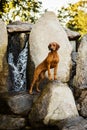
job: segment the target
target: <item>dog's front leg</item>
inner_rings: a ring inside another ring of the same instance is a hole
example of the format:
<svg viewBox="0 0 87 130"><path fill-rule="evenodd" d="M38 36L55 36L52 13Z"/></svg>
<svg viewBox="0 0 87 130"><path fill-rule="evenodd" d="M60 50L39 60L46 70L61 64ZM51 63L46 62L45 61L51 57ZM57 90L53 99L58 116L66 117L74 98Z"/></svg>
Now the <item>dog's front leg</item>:
<svg viewBox="0 0 87 130"><path fill-rule="evenodd" d="M48 76L49 80L52 80L52 78L50 70L50 64L48 64Z"/></svg>
<svg viewBox="0 0 87 130"><path fill-rule="evenodd" d="M54 80L57 80L57 75L58 63L54 69Z"/></svg>

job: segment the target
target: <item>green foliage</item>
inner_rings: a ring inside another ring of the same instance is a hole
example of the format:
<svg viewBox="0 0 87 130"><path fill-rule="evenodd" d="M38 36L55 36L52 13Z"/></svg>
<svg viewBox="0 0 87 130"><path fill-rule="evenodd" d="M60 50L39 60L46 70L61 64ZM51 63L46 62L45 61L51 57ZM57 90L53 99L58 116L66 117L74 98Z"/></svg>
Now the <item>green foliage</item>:
<svg viewBox="0 0 87 130"><path fill-rule="evenodd" d="M74 4L68 4L70 5L66 8L62 7L61 10L58 10L58 18L62 24L62 25L66 26L71 29L77 31L82 35L86 34L87 32L87 2L85 1L80 0L80 1Z"/></svg>
<svg viewBox="0 0 87 130"><path fill-rule="evenodd" d="M4 10L4 5L6 4L6 0L0 0L0 19L2 15L2 13Z"/></svg>
<svg viewBox="0 0 87 130"><path fill-rule="evenodd" d="M35 22L37 20L37 16L40 11L41 5L42 3L36 0L2 0L4 1L0 0L0 6L1 4L0 13L0 17L5 21L8 23L12 21L13 21L21 19L19 20L24 21Z"/></svg>

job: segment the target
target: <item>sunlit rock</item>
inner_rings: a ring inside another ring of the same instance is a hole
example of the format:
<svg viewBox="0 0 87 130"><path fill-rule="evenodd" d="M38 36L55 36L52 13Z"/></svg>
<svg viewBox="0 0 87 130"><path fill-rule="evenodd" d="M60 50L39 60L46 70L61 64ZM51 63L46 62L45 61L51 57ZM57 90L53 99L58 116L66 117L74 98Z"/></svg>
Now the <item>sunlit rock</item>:
<svg viewBox="0 0 87 130"><path fill-rule="evenodd" d="M7 49L8 39L6 27L5 23L0 19L0 92L4 92L7 91L7 86L6 88L7 83L8 69L7 61L6 56Z"/></svg>
<svg viewBox="0 0 87 130"><path fill-rule="evenodd" d="M31 59L32 63L36 66L35 67L43 61L48 54L48 45L49 43L54 41L58 43L60 46L60 48L58 52L59 54L60 60L58 68L58 79L64 82L68 82L69 81L71 65L71 54L72 48L70 43L67 37L67 35L65 31L59 22L57 16L52 12L47 12L34 24L36 25L33 25L30 35L30 39L29 44L30 42L30 51ZM30 71L32 71L32 65L30 68Z"/></svg>
<svg viewBox="0 0 87 130"><path fill-rule="evenodd" d="M35 125L36 126L44 124L47 125L54 125L56 123L65 119L74 117L78 116L78 112L76 107L73 95L70 89L67 84L64 84L60 82L56 81L52 82L51 82L46 85L45 88L41 94L42 95L38 98L33 106L33 107L29 115L29 119L30 121L33 126Z"/></svg>

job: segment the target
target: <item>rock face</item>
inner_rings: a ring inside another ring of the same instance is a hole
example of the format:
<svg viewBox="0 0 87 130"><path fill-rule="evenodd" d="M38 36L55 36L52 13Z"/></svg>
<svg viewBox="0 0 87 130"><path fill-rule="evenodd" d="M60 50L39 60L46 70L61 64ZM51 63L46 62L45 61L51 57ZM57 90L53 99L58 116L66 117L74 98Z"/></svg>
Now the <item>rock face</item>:
<svg viewBox="0 0 87 130"><path fill-rule="evenodd" d="M87 118L87 90L83 91L82 92L79 99L80 107L80 113L82 116Z"/></svg>
<svg viewBox="0 0 87 130"><path fill-rule="evenodd" d="M64 120L61 124L61 126L58 125L58 128L59 126L61 130L86 130L87 128L87 120L86 120L79 116L77 116L77 117L69 119L66 121L65 122L65 126L64 124Z"/></svg>
<svg viewBox="0 0 87 130"><path fill-rule="evenodd" d="M7 78L8 72L8 67L6 59L6 54L8 41L7 32L5 23L1 20L0 21L0 92L4 92L7 91L6 84L7 80L6 82Z"/></svg>
<svg viewBox="0 0 87 130"><path fill-rule="evenodd" d="M27 23L26 21L26 23L19 21L15 21L17 22L13 22L12 24L7 25L7 30L9 33L18 32L30 32L32 28L32 24Z"/></svg>
<svg viewBox="0 0 87 130"><path fill-rule="evenodd" d="M82 38L79 49L78 50L77 64L76 71L76 87L80 89L82 89L87 88L87 35L86 35Z"/></svg>
<svg viewBox="0 0 87 130"><path fill-rule="evenodd" d="M66 32L69 39L71 40L75 40L79 38L81 36L78 32L70 30L71 29L65 28L64 28Z"/></svg>
<svg viewBox="0 0 87 130"><path fill-rule="evenodd" d="M35 124L35 126L43 124L47 125L51 124L52 125L59 121L69 118L77 116L78 114L75 104L74 99L72 93L67 84L63 84L63 83L57 81L53 81L51 84L51 82L46 85L48 86L45 86L45 88L41 94L41 95L36 101L29 115L29 119L31 123L34 127Z"/></svg>
<svg viewBox="0 0 87 130"><path fill-rule="evenodd" d="M3 114L1 113L6 114L10 114L10 113L18 115L26 116L29 112L31 109L32 105L35 101L39 95L40 94L34 95L29 95L29 94L25 92L20 92L22 93L18 92L20 93L4 93L0 94L0 103L1 101L0 106L0 113Z"/></svg>
<svg viewBox="0 0 87 130"><path fill-rule="evenodd" d="M76 75L74 79L75 93L76 98L77 96L77 101L79 105L79 110L81 115L85 117L87 117L87 35L85 35L81 40L81 42L78 50L77 63L76 71Z"/></svg>
<svg viewBox="0 0 87 130"><path fill-rule="evenodd" d="M25 125L25 119L24 118L20 118L19 116L19 118L15 116L11 117L13 116L5 115L0 115L0 130L16 130L24 127Z"/></svg>
<svg viewBox="0 0 87 130"><path fill-rule="evenodd" d="M39 64L45 59L48 54L48 45L50 42L57 41L55 42L59 43L60 47L59 52L58 51L60 58L58 73L58 79L59 79L63 82L67 82L69 80L71 64L71 55L70 57L72 49L70 42L69 44L69 42L65 31L60 24L56 16L53 12L47 12L34 24L30 34L30 42L29 40L30 46L30 51L31 61L35 67ZM29 72L33 71L32 70L32 66L31 64ZM32 75L34 74L30 74L29 77Z"/></svg>

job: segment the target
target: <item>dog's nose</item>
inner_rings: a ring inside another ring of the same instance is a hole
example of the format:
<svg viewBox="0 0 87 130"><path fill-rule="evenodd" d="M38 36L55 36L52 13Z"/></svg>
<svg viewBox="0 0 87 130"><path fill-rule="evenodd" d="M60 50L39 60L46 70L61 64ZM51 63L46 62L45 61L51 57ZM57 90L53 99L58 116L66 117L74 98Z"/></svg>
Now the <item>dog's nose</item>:
<svg viewBox="0 0 87 130"><path fill-rule="evenodd" d="M53 51L53 48L50 48L51 51Z"/></svg>

